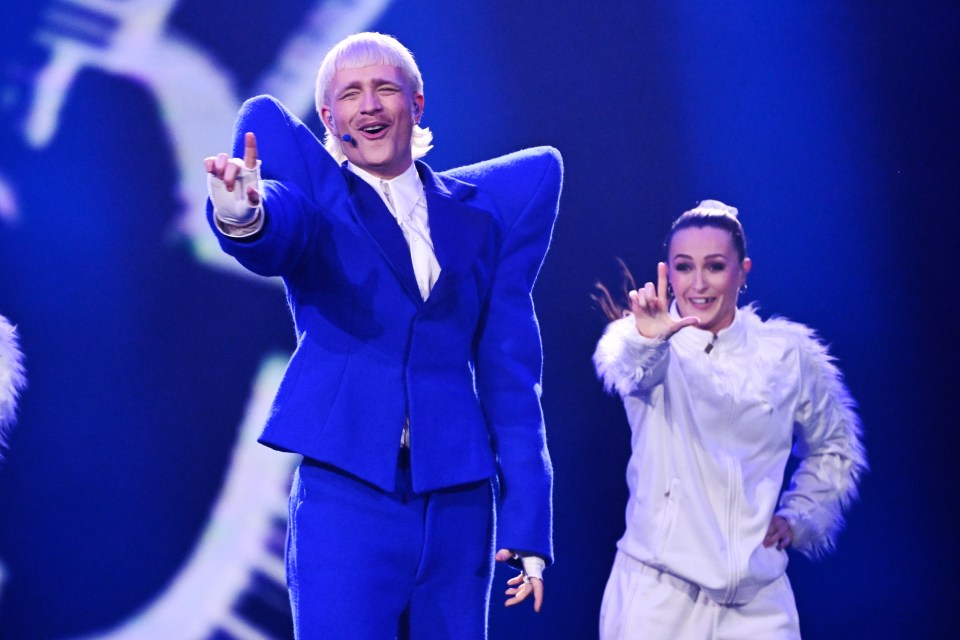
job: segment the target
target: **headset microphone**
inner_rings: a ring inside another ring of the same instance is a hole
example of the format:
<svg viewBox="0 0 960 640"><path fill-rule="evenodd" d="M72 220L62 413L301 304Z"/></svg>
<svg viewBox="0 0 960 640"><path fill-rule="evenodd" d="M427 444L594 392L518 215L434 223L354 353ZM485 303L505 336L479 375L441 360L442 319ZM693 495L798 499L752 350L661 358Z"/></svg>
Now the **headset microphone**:
<svg viewBox="0 0 960 640"><path fill-rule="evenodd" d="M344 142L351 144L355 149L358 145L357 140L348 134L344 134L341 138Z"/></svg>

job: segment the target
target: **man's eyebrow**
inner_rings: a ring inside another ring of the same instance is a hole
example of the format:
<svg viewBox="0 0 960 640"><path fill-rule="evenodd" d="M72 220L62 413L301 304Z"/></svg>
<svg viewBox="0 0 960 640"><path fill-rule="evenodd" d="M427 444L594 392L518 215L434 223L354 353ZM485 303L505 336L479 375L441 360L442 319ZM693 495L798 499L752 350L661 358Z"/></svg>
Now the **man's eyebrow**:
<svg viewBox="0 0 960 640"><path fill-rule="evenodd" d="M369 80L374 86L378 87L384 85L392 85L398 87L402 86L399 81L385 78L373 78ZM360 80L355 80L340 88L335 94L339 95L350 89L359 88L363 85Z"/></svg>
<svg viewBox="0 0 960 640"><path fill-rule="evenodd" d="M360 86L358 81L353 81L337 89L336 95L340 95L346 91L350 89L357 88Z"/></svg>

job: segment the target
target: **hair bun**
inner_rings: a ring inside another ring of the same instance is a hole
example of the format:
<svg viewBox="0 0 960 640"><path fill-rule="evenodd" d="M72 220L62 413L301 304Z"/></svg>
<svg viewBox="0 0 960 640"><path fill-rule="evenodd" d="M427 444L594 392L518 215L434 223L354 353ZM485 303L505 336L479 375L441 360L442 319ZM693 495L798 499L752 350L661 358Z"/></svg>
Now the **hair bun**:
<svg viewBox="0 0 960 640"><path fill-rule="evenodd" d="M700 202L691 212L706 215L726 215L737 218L738 214L738 209L734 207L725 204L717 200L711 200L707 199Z"/></svg>

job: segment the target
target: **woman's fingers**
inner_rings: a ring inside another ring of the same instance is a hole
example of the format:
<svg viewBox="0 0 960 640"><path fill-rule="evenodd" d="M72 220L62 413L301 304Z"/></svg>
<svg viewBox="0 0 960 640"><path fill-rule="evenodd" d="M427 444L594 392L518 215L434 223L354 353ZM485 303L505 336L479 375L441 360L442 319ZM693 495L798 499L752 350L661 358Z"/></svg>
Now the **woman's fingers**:
<svg viewBox="0 0 960 640"><path fill-rule="evenodd" d="M680 319L674 325L675 332L679 330L688 326L693 326L699 324L699 318L692 316L688 316Z"/></svg>
<svg viewBox="0 0 960 640"><path fill-rule="evenodd" d="M630 292L631 302L635 301L638 310L643 313L650 316L655 316L662 310L658 300L656 290L651 282L647 282L644 286L635 292Z"/></svg>
<svg viewBox="0 0 960 640"><path fill-rule="evenodd" d="M657 292L659 301L663 309L666 309L668 304L667 297L667 265L663 262L659 262L657 266L658 280Z"/></svg>
<svg viewBox="0 0 960 640"><path fill-rule="evenodd" d="M793 534L788 522L780 516L773 516L766 535L763 541L763 547L770 547L775 544L778 550L784 549L792 544Z"/></svg>

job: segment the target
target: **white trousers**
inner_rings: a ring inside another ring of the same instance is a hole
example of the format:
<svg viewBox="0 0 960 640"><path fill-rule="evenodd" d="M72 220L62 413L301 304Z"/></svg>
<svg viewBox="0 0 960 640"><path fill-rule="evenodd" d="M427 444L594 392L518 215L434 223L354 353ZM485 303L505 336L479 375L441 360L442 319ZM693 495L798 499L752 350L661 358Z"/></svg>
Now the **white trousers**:
<svg viewBox="0 0 960 640"><path fill-rule="evenodd" d="M756 597L744 606L725 607L708 598L697 585L660 571L618 552L604 593L600 618L600 640L800 640L799 621L792 589L786 574L759 591Z"/></svg>

